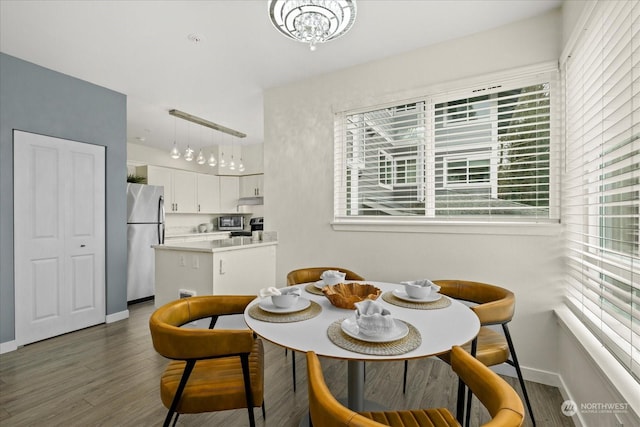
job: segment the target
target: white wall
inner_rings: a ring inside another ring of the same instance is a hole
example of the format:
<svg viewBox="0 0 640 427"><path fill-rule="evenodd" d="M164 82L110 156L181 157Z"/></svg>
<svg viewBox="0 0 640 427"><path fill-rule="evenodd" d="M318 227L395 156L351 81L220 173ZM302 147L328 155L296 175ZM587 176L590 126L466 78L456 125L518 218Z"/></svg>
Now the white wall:
<svg viewBox="0 0 640 427"><path fill-rule="evenodd" d="M561 12L557 10L545 15L472 36L444 43L266 91L265 96L265 194L265 215L270 219L265 228L279 232L277 278L284 285L287 271L300 267L318 265L345 266L372 280L396 281L424 278L453 278L483 281L507 287L515 292L517 299L516 315L512 325L512 332L521 363L527 370L525 376L541 381L555 383L553 372L557 372L556 329L552 309L561 299L558 283L562 269L560 227L552 227L552 233L536 235L536 230L521 228L516 235L467 234L450 232L424 233L334 231L331 226L333 203L333 107L356 103L374 103L382 97L423 88L450 81L548 61L557 61L561 48Z"/></svg>

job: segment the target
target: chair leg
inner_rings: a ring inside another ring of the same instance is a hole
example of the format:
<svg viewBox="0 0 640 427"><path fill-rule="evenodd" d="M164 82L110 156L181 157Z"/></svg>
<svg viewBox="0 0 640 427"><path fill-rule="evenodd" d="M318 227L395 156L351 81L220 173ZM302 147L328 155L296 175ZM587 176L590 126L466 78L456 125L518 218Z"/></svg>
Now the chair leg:
<svg viewBox="0 0 640 427"><path fill-rule="evenodd" d="M525 400L527 407L533 426L536 426L536 424L532 409L522 374L515 350L512 341L509 330L508 329L507 324L502 324L503 331L506 338L513 361L508 361L516 370L520 385L522 389Z"/></svg>
<svg viewBox="0 0 640 427"><path fill-rule="evenodd" d="M403 394L405 394L406 390L407 377L408 369L408 360L405 360L404 363L403 383Z"/></svg>
<svg viewBox="0 0 640 427"><path fill-rule="evenodd" d="M456 407L456 419L460 425L463 425L464 412L465 400L465 390L466 386L460 377L458 380L457 402Z"/></svg>
<svg viewBox="0 0 640 427"><path fill-rule="evenodd" d="M188 379L195 365L196 361L194 360L187 360L186 362L184 371L177 389L166 417L163 426L165 427L169 427L174 414L176 410L182 394L186 385ZM177 423L177 416L176 421Z"/></svg>
<svg viewBox="0 0 640 427"><path fill-rule="evenodd" d="M178 419L180 414L178 413L176 413L175 416L173 424L173 427L175 427L177 424Z"/></svg>
<svg viewBox="0 0 640 427"><path fill-rule="evenodd" d="M467 396L465 416L465 423L463 424L465 427L469 427L470 423L470 419L471 407L473 395L470 387L467 392ZM471 347L471 354L474 358L476 356L478 339L477 337L472 340Z"/></svg>
<svg viewBox="0 0 640 427"><path fill-rule="evenodd" d="M254 409L253 399L251 387L251 381L249 367L249 354L245 353L240 355L241 362L243 373L244 382L248 413L249 415L250 427L255 427L255 421L253 409Z"/></svg>
<svg viewBox="0 0 640 427"><path fill-rule="evenodd" d="M293 386L293 391L296 392L296 364L295 351L292 350L292 366Z"/></svg>
<svg viewBox="0 0 640 427"><path fill-rule="evenodd" d="M261 406L262 410L262 413L263 419L267 420L266 419L266 414L264 400L263 401L263 402Z"/></svg>

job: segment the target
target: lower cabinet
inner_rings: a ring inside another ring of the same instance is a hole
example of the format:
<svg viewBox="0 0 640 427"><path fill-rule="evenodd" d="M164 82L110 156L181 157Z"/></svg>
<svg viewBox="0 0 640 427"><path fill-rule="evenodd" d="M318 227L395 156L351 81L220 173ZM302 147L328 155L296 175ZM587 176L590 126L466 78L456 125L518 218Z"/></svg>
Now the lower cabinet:
<svg viewBox="0 0 640 427"><path fill-rule="evenodd" d="M182 250L178 247L170 249L155 249L155 306L159 307L169 302L179 298L180 291L184 290L197 295L257 295L260 289L265 287L276 286L276 244L266 244L219 251L204 251Z"/></svg>

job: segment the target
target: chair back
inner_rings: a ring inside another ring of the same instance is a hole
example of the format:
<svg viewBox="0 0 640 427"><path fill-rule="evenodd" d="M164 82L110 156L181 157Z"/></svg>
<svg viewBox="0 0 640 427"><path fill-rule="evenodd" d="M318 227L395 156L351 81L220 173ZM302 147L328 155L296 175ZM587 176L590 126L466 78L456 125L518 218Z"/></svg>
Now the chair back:
<svg viewBox="0 0 640 427"><path fill-rule="evenodd" d="M325 382L319 359L314 352L310 351L307 355L308 387L309 411L311 422L314 427L342 427L346 426L363 427L379 427L384 425L371 420L344 406L334 398Z"/></svg>
<svg viewBox="0 0 640 427"><path fill-rule="evenodd" d="M341 267L311 267L294 270L287 274L287 285L289 286L298 284L318 281L323 272L327 270L335 270L346 273L345 280L366 280L356 273Z"/></svg>
<svg viewBox="0 0 640 427"><path fill-rule="evenodd" d="M486 408L493 419L483 426L489 427L518 427L522 425L524 418L524 409L522 401L516 391L503 379L460 347L454 346L451 351L451 367L478 398Z"/></svg>
<svg viewBox="0 0 640 427"><path fill-rule="evenodd" d="M481 325L500 324L507 323L513 318L515 310L515 295L510 291L504 288L498 286L477 282L457 280L435 280L432 282L441 287L440 293L456 299L459 299L479 304L470 308L478 315Z"/></svg>
<svg viewBox="0 0 640 427"><path fill-rule="evenodd" d="M209 317L234 314L242 314L247 306L256 296L232 296L210 295L191 297L172 301L157 309L150 318L149 325L154 348L158 353L167 358L176 360L199 359L242 353L250 353L254 344L255 338L251 330L232 330L193 328L181 328L180 326L192 321Z"/></svg>

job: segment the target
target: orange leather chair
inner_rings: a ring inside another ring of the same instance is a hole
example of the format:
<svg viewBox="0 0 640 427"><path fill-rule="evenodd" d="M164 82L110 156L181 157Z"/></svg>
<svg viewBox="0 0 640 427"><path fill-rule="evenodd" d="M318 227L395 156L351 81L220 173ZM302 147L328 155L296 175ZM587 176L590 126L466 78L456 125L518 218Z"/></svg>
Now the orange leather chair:
<svg viewBox="0 0 640 427"><path fill-rule="evenodd" d="M535 420L515 350L507 324L512 320L515 309L515 296L511 291L498 286L477 282L457 280L434 280L433 282L441 287L440 293L455 299L462 300L478 304L470 308L477 314L482 326L478 335L471 343L468 343L463 347L485 365L490 366L507 363L515 367L532 423L535 427ZM406 388L407 370L408 364L405 360L403 392ZM501 325L503 334L487 327L489 325ZM439 356L445 362L450 363L450 352ZM472 398L468 398L466 410L467 416L467 425Z"/></svg>
<svg viewBox="0 0 640 427"><path fill-rule="evenodd" d="M175 412L174 426L180 413L198 413L247 408L251 426L255 426L253 407L261 406L264 419L264 352L262 342L249 330L215 330L214 326L219 316L234 314L242 314L245 308L256 296L197 296L173 301L157 309L150 318L149 323L154 348L161 355L172 360L162 374L160 386L162 403L169 409L163 425L168 427ZM211 317L209 329L179 327L192 321Z"/></svg>
<svg viewBox="0 0 640 427"><path fill-rule="evenodd" d="M346 273L345 280L364 280L364 278L357 274L349 270L339 267L309 267L290 271L287 275L287 286L291 286L304 283L316 282L320 279L323 272L329 270L335 270ZM292 350L292 363L293 387L294 393L296 390L296 369L295 352ZM285 356L287 352L285 348Z"/></svg>
<svg viewBox="0 0 640 427"><path fill-rule="evenodd" d="M307 355L309 410L312 427L340 427L347 426L362 427L391 426L395 427L410 426L460 426L460 420L456 420L448 409L444 408L358 413L345 407L335 399L326 385L319 360L314 352L308 352ZM509 384L488 368L459 347L453 347L451 351L451 366L463 383L467 385L485 406L492 417L491 421L484 425L494 427L520 427L524 419L524 411L522 403L518 395Z"/></svg>

